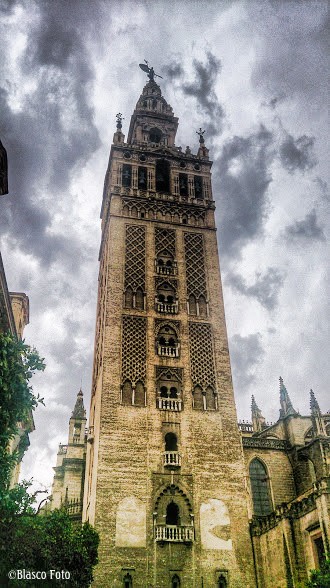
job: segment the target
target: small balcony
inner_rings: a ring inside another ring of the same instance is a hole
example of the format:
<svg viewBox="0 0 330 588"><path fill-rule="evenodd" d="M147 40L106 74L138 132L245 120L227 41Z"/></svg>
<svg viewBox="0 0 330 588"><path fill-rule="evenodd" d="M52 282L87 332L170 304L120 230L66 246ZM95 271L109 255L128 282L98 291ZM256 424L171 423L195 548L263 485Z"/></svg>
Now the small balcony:
<svg viewBox="0 0 330 588"><path fill-rule="evenodd" d="M162 525L156 525L155 528L155 540L158 542L173 542L180 543L178 542L186 543L190 543L194 541L194 527L190 526L163 525Z"/></svg>
<svg viewBox="0 0 330 588"><path fill-rule="evenodd" d="M158 408L161 410L169 410L178 412L182 410L182 401L181 399L161 398L161 397L157 399L158 404Z"/></svg>
<svg viewBox="0 0 330 588"><path fill-rule="evenodd" d="M157 344L157 353L159 356L166 357L172 357L176 358L179 357L179 346L178 344L173 346Z"/></svg>
<svg viewBox="0 0 330 588"><path fill-rule="evenodd" d="M178 312L178 303L176 300L174 303L170 303L166 302L156 301L155 306L156 311L162 313L173 314L177 314Z"/></svg>
<svg viewBox="0 0 330 588"><path fill-rule="evenodd" d="M168 467L173 468L181 467L181 456L178 451L165 451L164 454L164 467Z"/></svg>

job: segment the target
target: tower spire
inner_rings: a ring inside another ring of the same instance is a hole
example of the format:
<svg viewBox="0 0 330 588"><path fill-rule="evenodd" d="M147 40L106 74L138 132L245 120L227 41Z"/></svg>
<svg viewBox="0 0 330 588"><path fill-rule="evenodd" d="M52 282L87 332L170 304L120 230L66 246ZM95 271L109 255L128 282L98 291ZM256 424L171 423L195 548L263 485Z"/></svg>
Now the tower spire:
<svg viewBox="0 0 330 588"><path fill-rule="evenodd" d="M280 402L281 406L280 413L280 418L286 418L284 417L291 416L299 414L298 413L294 408L286 388L284 384L283 379L282 377L279 378L280 388Z"/></svg>
<svg viewBox="0 0 330 588"><path fill-rule="evenodd" d="M312 389L310 391L310 406L314 433L316 436L321 435L326 435L326 431L324 422L320 408L318 402Z"/></svg>
<svg viewBox="0 0 330 588"><path fill-rule="evenodd" d="M265 419L262 413L255 400L254 395L252 395L251 400L251 409L252 417L253 431L256 432L261 432L265 427Z"/></svg>
<svg viewBox="0 0 330 588"><path fill-rule="evenodd" d="M76 419L85 419L86 417L86 411L84 407L83 398L83 393L80 387L79 393L78 391L76 402L72 413L71 418Z"/></svg>

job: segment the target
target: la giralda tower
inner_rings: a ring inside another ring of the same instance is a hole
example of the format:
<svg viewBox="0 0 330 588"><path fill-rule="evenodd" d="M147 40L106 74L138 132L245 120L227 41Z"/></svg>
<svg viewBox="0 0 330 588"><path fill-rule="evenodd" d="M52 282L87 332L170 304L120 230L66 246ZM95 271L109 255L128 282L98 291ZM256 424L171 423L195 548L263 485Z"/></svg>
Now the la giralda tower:
<svg viewBox="0 0 330 588"><path fill-rule="evenodd" d="M242 450L235 409L218 256L211 178L211 164L201 128L197 155L174 145L178 121L156 82L153 68L143 66L149 77L133 113L126 142L119 113L106 175L101 213L102 227L94 365L84 500L84 516L100 533L99 564L95 571L94 586L116 588L253 588L255 584L248 520L246 489Z"/></svg>

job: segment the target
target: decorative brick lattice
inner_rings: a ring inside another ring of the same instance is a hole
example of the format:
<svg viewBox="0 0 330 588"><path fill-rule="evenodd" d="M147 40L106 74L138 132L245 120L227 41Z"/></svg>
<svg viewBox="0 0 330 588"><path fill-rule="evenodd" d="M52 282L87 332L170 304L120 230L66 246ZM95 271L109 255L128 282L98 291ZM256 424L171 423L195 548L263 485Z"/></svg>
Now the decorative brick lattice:
<svg viewBox="0 0 330 588"><path fill-rule="evenodd" d="M203 240L202 234L198 233L185 233L184 236L185 250L186 272L187 296L193 295L197 298L202 295L207 299L206 277L205 272L205 264Z"/></svg>
<svg viewBox="0 0 330 588"><path fill-rule="evenodd" d="M174 259L176 257L175 252L175 231L168 229L156 228L155 233L155 247L156 255L165 251L172 255Z"/></svg>
<svg viewBox="0 0 330 588"><path fill-rule="evenodd" d="M145 227L134 225L126 225L126 248L125 271L125 289L131 287L134 292L138 287L145 291L145 253L146 249L145 244Z"/></svg>
<svg viewBox="0 0 330 588"><path fill-rule="evenodd" d="M138 317L125 315L123 319L122 356L122 382L129 380L133 386L140 380L145 385L146 369L146 319L142 317Z"/></svg>
<svg viewBox="0 0 330 588"><path fill-rule="evenodd" d="M203 323L189 323L190 360L191 362L191 374L193 386L199 385L204 391L209 386L211 386L215 392L216 389L214 362L211 325Z"/></svg>

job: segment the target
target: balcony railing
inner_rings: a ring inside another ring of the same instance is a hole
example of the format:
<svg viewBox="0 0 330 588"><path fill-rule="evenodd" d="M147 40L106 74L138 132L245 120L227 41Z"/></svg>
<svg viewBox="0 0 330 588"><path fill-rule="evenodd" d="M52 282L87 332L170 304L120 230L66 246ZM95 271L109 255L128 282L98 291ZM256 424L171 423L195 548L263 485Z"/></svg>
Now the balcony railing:
<svg viewBox="0 0 330 588"><path fill-rule="evenodd" d="M179 451L165 451L164 454L164 466L167 467L181 467L181 455L177 452Z"/></svg>
<svg viewBox="0 0 330 588"><path fill-rule="evenodd" d="M182 409L182 400L180 399L160 398L158 398L158 408L162 410L181 411Z"/></svg>
<svg viewBox="0 0 330 588"><path fill-rule="evenodd" d="M165 525L156 525L155 528L155 541L175 542L179 542L190 543L194 541L194 527L183 526Z"/></svg>
<svg viewBox="0 0 330 588"><path fill-rule="evenodd" d="M157 264L157 260L155 263L155 267L157 274L162 275L176 275L177 273L177 269L176 265L169 266Z"/></svg>
<svg viewBox="0 0 330 588"><path fill-rule="evenodd" d="M173 346L165 346L158 344L157 347L157 352L159 356L174 357L179 357L179 345Z"/></svg>
<svg viewBox="0 0 330 588"><path fill-rule="evenodd" d="M177 301L173 303L162 302L156 301L156 311L162 313L174 314L178 313L178 303Z"/></svg>

